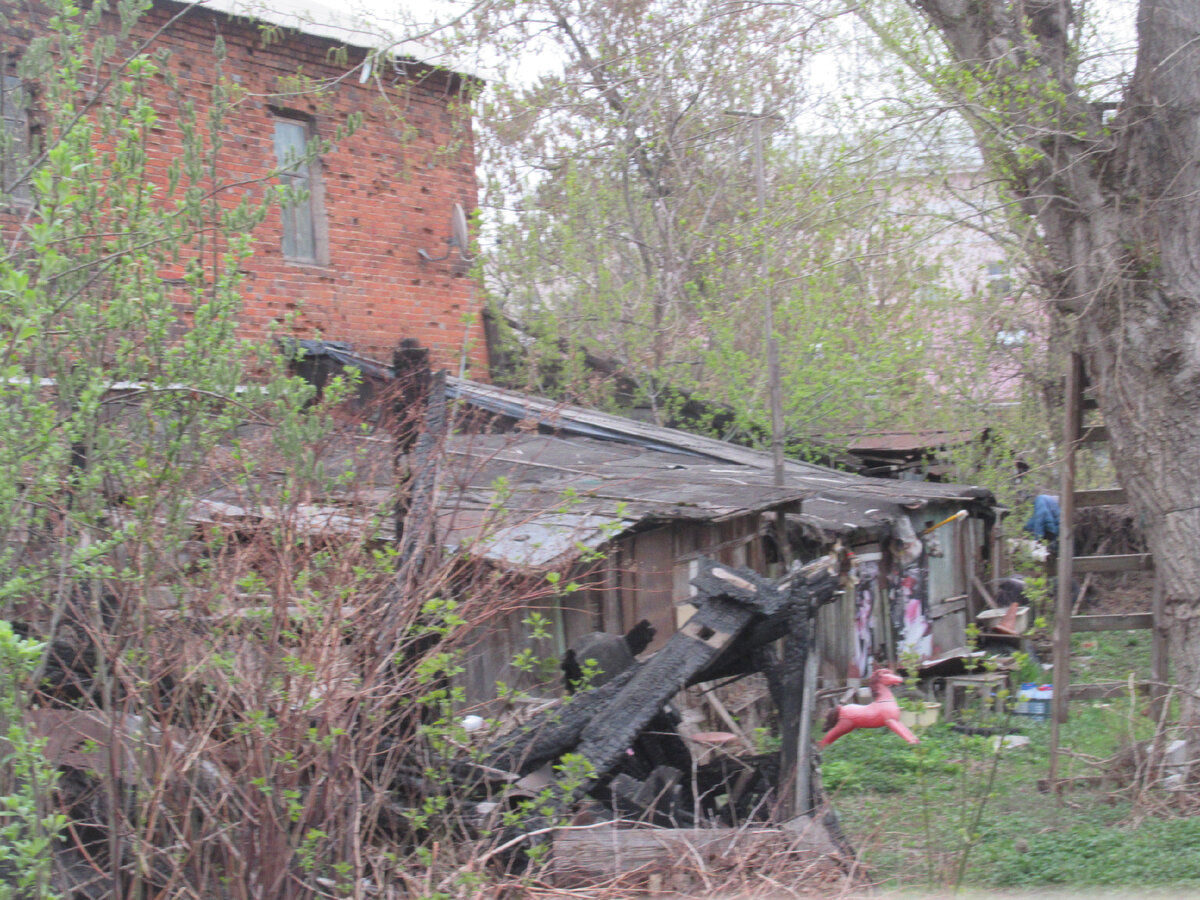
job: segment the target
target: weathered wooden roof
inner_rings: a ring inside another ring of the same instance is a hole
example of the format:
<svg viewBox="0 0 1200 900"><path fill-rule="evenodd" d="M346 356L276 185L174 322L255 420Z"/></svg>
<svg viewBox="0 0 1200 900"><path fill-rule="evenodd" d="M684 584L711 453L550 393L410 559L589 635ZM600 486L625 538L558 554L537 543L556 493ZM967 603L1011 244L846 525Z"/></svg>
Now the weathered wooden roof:
<svg viewBox="0 0 1200 900"><path fill-rule="evenodd" d="M767 472L771 471L772 461L769 453L707 437L637 421L616 415L566 404L464 379L447 378L448 394L478 407L569 436L583 436L737 464ZM976 486L871 478L789 458L784 467L788 487L799 487L809 493L847 490L863 496L890 500L898 504L918 506L930 502L993 502L990 491Z"/></svg>
<svg viewBox="0 0 1200 900"><path fill-rule="evenodd" d="M831 541L836 535L883 535L895 517L931 505L959 505L983 513L995 504L989 491L978 487L869 478L791 459L785 463L785 485L774 485L771 454L713 439L459 379L448 379L447 393L461 401L505 418L510 426L501 433L460 433L443 440L439 462L437 528L441 542L504 565L540 568L565 564L625 532L673 521L718 522L780 508L814 534ZM387 540L393 531L385 519L397 493L388 436L366 435L355 429L330 442L321 458L327 473L354 472L352 491L313 498L299 510L303 527L314 532L368 533ZM242 492L227 488L213 491L192 510L196 522L271 519L280 514L269 505L270 488L248 507Z"/></svg>
<svg viewBox="0 0 1200 900"><path fill-rule="evenodd" d="M444 541L455 546L470 541L485 558L527 565L547 565L582 552L639 525L676 520L720 521L798 501L808 492L800 486L775 487L770 472L756 467L586 437L519 433L457 436L446 443L438 518Z"/></svg>
<svg viewBox="0 0 1200 900"><path fill-rule="evenodd" d="M440 521L449 542L477 541L480 554L497 560L543 565L646 523L679 520L719 521L788 504L798 521L824 536L881 532L895 516L933 504L967 505L983 509L995 504L990 492L980 487L870 478L793 460L785 462L785 485L774 486L771 454L709 438L460 379L448 379L448 394L472 405L515 421L516 433L453 437L446 450L453 483L445 483Z"/></svg>

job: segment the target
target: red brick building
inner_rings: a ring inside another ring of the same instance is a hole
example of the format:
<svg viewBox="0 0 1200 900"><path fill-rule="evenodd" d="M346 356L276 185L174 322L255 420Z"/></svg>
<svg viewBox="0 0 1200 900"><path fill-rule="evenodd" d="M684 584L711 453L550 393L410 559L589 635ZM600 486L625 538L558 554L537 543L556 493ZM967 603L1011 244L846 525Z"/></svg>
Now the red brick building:
<svg viewBox="0 0 1200 900"><path fill-rule="evenodd" d="M247 193L258 198L282 179L308 191L308 200L274 207L253 234L254 255L245 264L243 335L264 338L289 315L292 320L281 333L350 342L358 352L386 360L400 338L414 338L432 351L435 363L457 372L465 355L473 375L484 378L486 359L478 289L460 252L438 262L421 257L420 250L435 258L445 253L455 203L471 214L477 199L468 97L471 78L415 60L388 57L385 72L353 68L365 60L373 41L364 34L306 25L291 29L264 29L264 22L198 6L185 10L185 4L156 0L127 42L131 48L163 28L151 47L171 51L167 64L179 79L179 91L203 105L218 73L246 92L227 118L218 179L237 186L222 190L223 201L232 204ZM150 179L166 183L168 166L183 152L174 96L160 78L161 96L154 98L159 120L148 149ZM17 83L10 66L23 41L38 28L39 4L24 0L12 6L4 42L10 70L5 73L6 92ZM4 127L17 148L38 128L36 100L28 113L5 107ZM359 127L310 164L294 162L313 138L332 140L354 117L361 116ZM219 68L213 44L220 37L228 55ZM163 277L178 277L183 270L163 270ZM0 216L13 220L12 208Z"/></svg>

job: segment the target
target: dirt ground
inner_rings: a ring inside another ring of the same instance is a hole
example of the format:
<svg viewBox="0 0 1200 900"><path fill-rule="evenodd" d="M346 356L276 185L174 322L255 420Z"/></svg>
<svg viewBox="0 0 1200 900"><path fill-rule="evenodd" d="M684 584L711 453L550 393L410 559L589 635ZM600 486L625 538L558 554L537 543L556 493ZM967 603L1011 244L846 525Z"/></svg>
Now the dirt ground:
<svg viewBox="0 0 1200 900"><path fill-rule="evenodd" d="M1125 614L1151 611L1154 581L1154 572L1130 572L1126 573L1113 573L1093 576L1092 583L1084 603L1080 610L1080 614Z"/></svg>

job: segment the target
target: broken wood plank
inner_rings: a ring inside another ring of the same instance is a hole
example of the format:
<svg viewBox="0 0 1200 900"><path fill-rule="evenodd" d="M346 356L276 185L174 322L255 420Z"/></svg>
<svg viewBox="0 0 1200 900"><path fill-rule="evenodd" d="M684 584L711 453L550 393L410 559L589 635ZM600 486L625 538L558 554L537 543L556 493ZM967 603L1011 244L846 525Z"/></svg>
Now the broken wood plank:
<svg viewBox="0 0 1200 900"><path fill-rule="evenodd" d="M1078 612L1083 603L1091 584L1093 577L1095 573L1088 572L1085 576L1078 592L1074 603L1071 610L1072 617L1077 617Z"/></svg>
<svg viewBox="0 0 1200 900"><path fill-rule="evenodd" d="M742 829L724 828L653 829L604 826L581 829L563 829L556 833L553 842L553 858L550 869L553 883L560 887L575 884L596 884L641 870L647 874L682 867L692 870L733 864L759 849L778 847L778 851L813 858L840 853L823 825L810 819L794 832L771 828Z"/></svg>
<svg viewBox="0 0 1200 900"><path fill-rule="evenodd" d="M705 690L702 694L704 701L708 704L730 731L735 735L746 750L751 753L755 752L754 744L746 735L744 731L725 706L712 690Z"/></svg>
<svg viewBox="0 0 1200 900"><path fill-rule="evenodd" d="M1104 682L1088 684L1072 684L1069 689L1069 700L1073 701L1110 699L1120 697L1127 697L1129 693L1129 683L1125 681L1117 682ZM1149 693L1150 684L1142 682L1135 684L1135 690L1140 696Z"/></svg>
<svg viewBox="0 0 1200 900"><path fill-rule="evenodd" d="M524 725L490 745L484 753L483 762L492 767L525 775L575 748L585 727L593 720L641 668L645 664L639 662L609 682L595 689L579 692L564 703L555 705L540 713Z"/></svg>
<svg viewBox="0 0 1200 900"><path fill-rule="evenodd" d="M1072 561L1073 568L1076 573L1133 571L1142 570L1150 570L1154 568L1152 554L1126 554L1099 556L1090 556L1074 557Z"/></svg>
<svg viewBox="0 0 1200 900"><path fill-rule="evenodd" d="M1075 616L1078 612L1088 591L1095 573L1089 571L1085 576L1074 603L1071 610L1071 615ZM1101 542L1097 549L1097 555L1105 553L1110 543L1110 538L1106 537Z"/></svg>
<svg viewBox="0 0 1200 900"><path fill-rule="evenodd" d="M971 578L972 584L988 605L993 609L1000 608L977 574L972 573Z"/></svg>
<svg viewBox="0 0 1200 900"><path fill-rule="evenodd" d="M964 595L960 597L950 598L943 601L931 603L929 608L928 619L936 619L955 612L965 611L967 599ZM985 596L992 608L996 608L989 598Z"/></svg>
<svg viewBox="0 0 1200 900"><path fill-rule="evenodd" d="M1153 614L1149 613L1138 613L1140 614L1072 616L1070 620L1072 633L1089 632L1101 632L1131 630L1147 630L1153 628Z"/></svg>
<svg viewBox="0 0 1200 900"><path fill-rule="evenodd" d="M753 609L737 601L724 597L716 597L702 602L697 612L672 638L638 669L638 677L627 682L584 729L575 752L591 763L593 778L603 777L612 769L635 739L668 700L684 686L688 678L718 656L734 637L748 626L755 613Z"/></svg>
<svg viewBox="0 0 1200 900"><path fill-rule="evenodd" d="M1122 505L1127 503L1127 498L1123 488L1112 488L1110 489L1086 490L1079 490L1074 493L1076 508L1093 507L1111 505Z"/></svg>

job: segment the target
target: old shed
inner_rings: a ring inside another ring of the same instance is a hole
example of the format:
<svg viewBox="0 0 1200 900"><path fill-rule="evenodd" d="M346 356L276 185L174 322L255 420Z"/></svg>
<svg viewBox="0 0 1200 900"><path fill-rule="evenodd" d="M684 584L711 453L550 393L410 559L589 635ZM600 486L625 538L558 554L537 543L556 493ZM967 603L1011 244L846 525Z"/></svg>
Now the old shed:
<svg viewBox="0 0 1200 900"><path fill-rule="evenodd" d="M981 602L974 584L988 580L996 509L991 492L977 487L869 478L792 460L786 462L784 487L774 486L769 453L464 380L448 379L449 396L492 416L487 433L457 434L447 439L438 521L442 541L497 566L561 573L563 590L545 612L554 621L556 652L590 631L621 632L643 618L656 625L658 646L689 616L689 583L702 556L774 575L786 559L807 561L838 545L854 551L856 585L840 600L822 610L819 631L826 679L860 678L874 662L898 661L905 653L928 659L964 646L966 624ZM524 640L520 610L480 645L470 667L473 692L486 692ZM778 513L786 517L788 545L781 554L771 522Z"/></svg>

